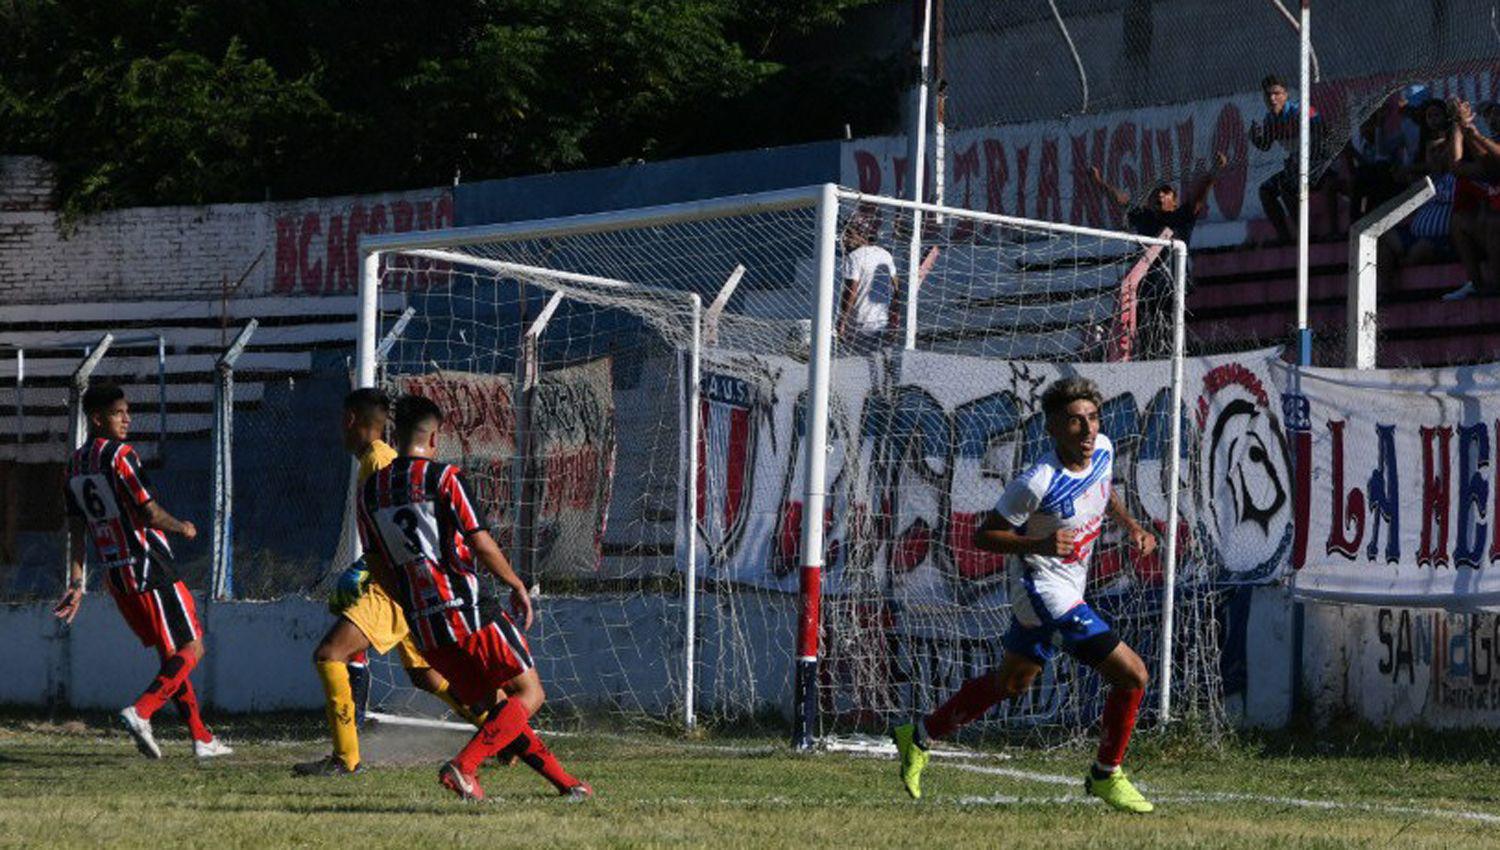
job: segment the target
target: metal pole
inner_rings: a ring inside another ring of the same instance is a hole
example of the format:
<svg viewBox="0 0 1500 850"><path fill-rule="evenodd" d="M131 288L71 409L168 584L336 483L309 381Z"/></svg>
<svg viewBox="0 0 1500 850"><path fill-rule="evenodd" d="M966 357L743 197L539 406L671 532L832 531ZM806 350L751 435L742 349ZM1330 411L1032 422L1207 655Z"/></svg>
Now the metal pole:
<svg viewBox="0 0 1500 850"><path fill-rule="evenodd" d="M362 256L362 271L358 312L358 332L355 357L357 388L374 387L376 337L378 330L380 252L370 251Z"/></svg>
<svg viewBox="0 0 1500 850"><path fill-rule="evenodd" d="M362 239L361 266L353 388L375 387L376 363L376 336L378 332L380 276L380 251L366 248ZM346 506L338 548L334 556L336 560L343 562L351 561L361 556L363 551L358 536L355 499L358 483L358 460L350 458L349 465ZM343 569L343 563L335 563L334 568Z"/></svg>
<svg viewBox="0 0 1500 850"><path fill-rule="evenodd" d="M1353 224L1350 229L1348 288L1347 294L1345 367L1357 369L1374 369L1377 361L1377 329L1378 239L1436 194L1430 178L1425 177L1399 195L1387 201Z"/></svg>
<svg viewBox="0 0 1500 850"><path fill-rule="evenodd" d="M817 256L818 266L806 400L807 437L801 571L799 584L801 605L796 654L794 728L792 744L797 749L810 749L817 716L817 670L819 649L821 574L824 558L824 510L826 489L827 437L839 197L833 184L824 185L818 208Z"/></svg>
<svg viewBox="0 0 1500 850"><path fill-rule="evenodd" d="M1310 0L1301 0L1300 47L1298 204L1297 285L1298 363L1305 366L1311 364L1312 337L1308 322L1310 236L1309 221L1309 189L1311 146L1311 90L1310 67L1311 46L1310 33Z"/></svg>
<svg viewBox="0 0 1500 850"><path fill-rule="evenodd" d="M533 556L535 545L536 482L527 477L534 446L532 419L540 378L540 339L563 297L563 292L559 290L553 292L536 318L521 336L521 356L517 363L517 379L513 393L512 406L514 423L513 496L515 511L513 565L520 575L531 580L533 589L539 587L539 578L533 574ZM544 464L538 463L535 469L542 470Z"/></svg>
<svg viewBox="0 0 1500 850"><path fill-rule="evenodd" d="M16 397L15 401L16 419L16 463L23 462L22 454L25 436L24 403L25 348L16 348Z"/></svg>
<svg viewBox="0 0 1500 850"><path fill-rule="evenodd" d="M914 121L908 140L908 148L911 172L912 200L919 204L923 201L923 196L928 88L928 80L930 73L930 35L932 20L932 0L919 0L922 4L922 13L919 78L914 94L913 112ZM909 243L906 269L907 287L904 327L906 349L911 350L916 346L917 285L922 233L923 211L920 207L912 207L912 230Z"/></svg>
<svg viewBox="0 0 1500 850"><path fill-rule="evenodd" d="M166 419L167 397L165 373L165 344L164 337L159 331L156 335L158 363L158 428L157 451L158 460L164 458L164 446L167 430Z"/></svg>
<svg viewBox="0 0 1500 850"><path fill-rule="evenodd" d="M232 451L233 441L233 375L234 365L258 327L258 321L252 318L215 362L213 445L213 474L215 507L212 546L212 597L216 602L232 599L234 594L233 583L232 521L233 497Z"/></svg>
<svg viewBox="0 0 1500 850"><path fill-rule="evenodd" d="M686 556L685 625L684 726L689 730L695 729L695 691L697 563L697 532L699 520L698 505L699 498L698 483L701 396L700 387L701 316L702 312L701 298L696 292L690 295L692 318L687 393L688 420L687 485L688 543Z"/></svg>
<svg viewBox="0 0 1500 850"><path fill-rule="evenodd" d="M70 378L69 391L69 407L70 413L69 436L70 451L75 451L83 445L88 433L87 421L82 406L82 396L95 369L114 341L114 336L106 332L89 351ZM67 585L71 566L68 562L71 556L71 532L66 530L64 542L64 586ZM87 582L87 564L85 563L84 581Z"/></svg>
<svg viewBox="0 0 1500 850"><path fill-rule="evenodd" d="M1172 662L1174 651L1176 565L1178 557L1179 485L1181 456L1182 396L1184 381L1185 343L1185 291L1187 260L1187 245L1177 240L1173 243L1174 265L1173 345L1168 468L1168 503L1166 537L1163 561L1163 587L1159 689L1159 722L1167 723L1171 715Z"/></svg>

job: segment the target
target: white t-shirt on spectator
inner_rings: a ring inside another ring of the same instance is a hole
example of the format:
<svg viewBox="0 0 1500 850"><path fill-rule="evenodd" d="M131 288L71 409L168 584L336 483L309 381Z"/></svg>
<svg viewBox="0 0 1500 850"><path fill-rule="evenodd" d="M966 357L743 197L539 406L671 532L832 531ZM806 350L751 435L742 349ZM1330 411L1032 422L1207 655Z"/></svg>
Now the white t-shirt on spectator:
<svg viewBox="0 0 1500 850"><path fill-rule="evenodd" d="M848 253L843 263L843 280L856 282L852 317L850 327L866 333L884 332L889 326L890 309L895 272L893 256L887 249L874 245L864 245Z"/></svg>

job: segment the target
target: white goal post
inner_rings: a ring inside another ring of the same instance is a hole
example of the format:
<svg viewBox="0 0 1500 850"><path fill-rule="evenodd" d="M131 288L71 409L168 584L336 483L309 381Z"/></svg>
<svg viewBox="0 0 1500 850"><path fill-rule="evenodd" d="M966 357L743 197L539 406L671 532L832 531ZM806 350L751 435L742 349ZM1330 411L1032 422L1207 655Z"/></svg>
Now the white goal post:
<svg viewBox="0 0 1500 850"><path fill-rule="evenodd" d="M1161 459L1166 532L1160 568L1160 637L1155 646L1159 718L1171 716L1179 514L1177 482L1181 481L1186 246L1181 242L873 196L826 185L552 219L362 237L359 327L355 361L358 386L376 385L380 287L391 257L442 265L451 274L478 272L549 291L548 312L576 300L630 311L675 310L672 343L682 354L682 474L671 473L691 543L676 542L675 558L683 571L680 722L691 728L698 720L700 589L711 580L720 588L739 587L744 580L727 574L704 576L698 554L702 526L701 451L705 339L732 349L737 335L762 342L744 348L804 364L805 422L793 416L803 447L795 451L799 527L782 535L798 548L795 582L798 613L783 634L759 636L790 650L793 745L808 748L819 733L821 716L835 700L819 663L825 658L825 574L832 510L844 511L829 464L835 456L831 410L846 418L839 383L857 357L841 339L836 319L846 299L846 224L857 210L869 210L894 229L941 216L944 230L923 268L938 264L930 276L909 275L901 294L909 326L891 334L889 349L868 356L872 370L899 371L904 340L913 340L913 358L926 351L1022 358L1038 355L1062 364L1082 350L1101 316L1112 315L1120 268L1149 247L1172 253L1162 313L1170 323L1169 399L1164 397L1166 449ZM774 253L806 274L769 292L750 254ZM648 262L616 257L599 249L571 250L580 239L611 243L616 235L633 247L661 245ZM523 348L532 353L547 327L532 316ZM698 262L703 247L723 252L721 268ZM860 533L851 527L840 542L852 550ZM1025 336L1030 347L1001 347L1005 339ZM735 607L735 591L723 591L722 606ZM751 306L733 309L730 295ZM743 610L713 615L745 618ZM837 440L848 437L843 418ZM897 690L894 678L880 687Z"/></svg>

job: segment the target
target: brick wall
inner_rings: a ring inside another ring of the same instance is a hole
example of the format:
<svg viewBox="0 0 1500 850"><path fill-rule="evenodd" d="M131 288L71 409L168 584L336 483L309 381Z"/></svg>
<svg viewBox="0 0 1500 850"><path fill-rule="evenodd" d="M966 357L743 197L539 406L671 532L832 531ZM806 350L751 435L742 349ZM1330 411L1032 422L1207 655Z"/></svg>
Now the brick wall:
<svg viewBox="0 0 1500 850"><path fill-rule="evenodd" d="M237 296L348 294L358 287L357 243L360 234L434 229L453 225L453 200L449 188L256 204L133 208L88 216L66 232L60 228L53 203L52 169L37 157L0 157L0 304L166 299L219 298L223 281L233 283L248 272Z"/></svg>

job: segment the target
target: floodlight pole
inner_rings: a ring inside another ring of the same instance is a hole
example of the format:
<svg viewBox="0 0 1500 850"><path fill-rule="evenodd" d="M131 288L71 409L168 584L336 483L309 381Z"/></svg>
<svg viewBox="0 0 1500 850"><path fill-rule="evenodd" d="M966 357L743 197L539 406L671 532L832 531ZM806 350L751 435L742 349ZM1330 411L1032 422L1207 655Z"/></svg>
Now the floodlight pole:
<svg viewBox="0 0 1500 850"><path fill-rule="evenodd" d="M216 601L233 599L232 509L233 505L232 449L233 441L233 373L234 365L258 327L258 320L252 318L215 362L213 441L213 481L215 505L212 540L212 598Z"/></svg>
<svg viewBox="0 0 1500 850"><path fill-rule="evenodd" d="M1312 336L1308 318L1310 242L1310 225L1309 218L1311 147L1311 77L1310 0L1301 0L1301 10L1299 32L1300 45L1298 198L1297 271L1297 328L1298 364L1304 366L1311 365Z"/></svg>
<svg viewBox="0 0 1500 850"><path fill-rule="evenodd" d="M919 69L919 78L914 89L913 122L908 139L908 150L912 192L911 199L919 205L923 200L928 90L931 51L930 42L932 22L932 0L917 0L921 5L922 12ZM907 294L903 327L905 336L904 347L909 350L914 349L916 344L917 286L924 213L921 207L912 207L912 229L909 242L906 268Z"/></svg>

